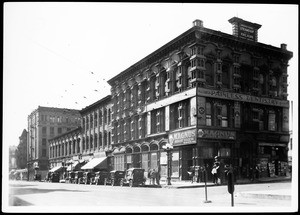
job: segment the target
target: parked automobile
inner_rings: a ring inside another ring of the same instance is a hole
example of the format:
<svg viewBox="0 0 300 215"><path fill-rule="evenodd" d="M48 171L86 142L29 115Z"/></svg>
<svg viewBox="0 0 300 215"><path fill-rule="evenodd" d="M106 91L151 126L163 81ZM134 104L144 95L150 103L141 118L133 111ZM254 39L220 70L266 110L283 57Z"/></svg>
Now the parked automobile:
<svg viewBox="0 0 300 215"><path fill-rule="evenodd" d="M84 172L83 175L82 179L82 183L87 184L91 184L92 180L92 179L95 175L95 172Z"/></svg>
<svg viewBox="0 0 300 215"><path fill-rule="evenodd" d="M144 186L146 181L146 177L144 175L145 170L140 168L131 168L127 170L124 178L121 180L120 185L121 186L127 185L127 183L130 187L137 186L141 185Z"/></svg>
<svg viewBox="0 0 300 215"><path fill-rule="evenodd" d="M52 174L51 172L50 181L53 182L59 182L60 178L60 177L59 173L53 172Z"/></svg>
<svg viewBox="0 0 300 215"><path fill-rule="evenodd" d="M72 171L70 172L69 172L67 177L66 180L67 183L74 183L75 177L75 173L76 172Z"/></svg>
<svg viewBox="0 0 300 215"><path fill-rule="evenodd" d="M83 173L85 172L81 171L76 171L75 174L74 178L74 182L75 184L79 184L82 183Z"/></svg>
<svg viewBox="0 0 300 215"><path fill-rule="evenodd" d="M125 175L125 171L121 171L113 170L114 171L110 171L110 172L106 178L104 180L104 185L110 184L111 186L120 185L121 178L122 179L123 179Z"/></svg>
<svg viewBox="0 0 300 215"><path fill-rule="evenodd" d="M91 179L91 183L94 184L99 185L103 185L104 183L105 178L107 178L109 173L107 170L103 170L96 172L94 177L92 178Z"/></svg>
<svg viewBox="0 0 300 215"><path fill-rule="evenodd" d="M41 174L35 174L34 177L34 181L41 181Z"/></svg>

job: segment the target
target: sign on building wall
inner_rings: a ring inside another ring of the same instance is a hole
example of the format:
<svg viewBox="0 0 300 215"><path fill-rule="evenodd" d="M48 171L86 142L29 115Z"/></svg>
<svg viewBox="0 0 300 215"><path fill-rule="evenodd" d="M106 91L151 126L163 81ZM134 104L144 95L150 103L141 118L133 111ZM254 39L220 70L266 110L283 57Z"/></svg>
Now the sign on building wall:
<svg viewBox="0 0 300 215"><path fill-rule="evenodd" d="M255 41L256 33L256 29L253 28L253 27L245 25L246 24L241 24L237 27L239 27L238 36L241 38L249 40Z"/></svg>
<svg viewBox="0 0 300 215"><path fill-rule="evenodd" d="M237 93L228 92L217 90L208 89L202 88L197 88L197 95L204 96L206 96L215 98L228 99L243 102L248 102L266 105L269 105L283 107L289 107L289 101L269 98L260 97L243 94Z"/></svg>
<svg viewBox="0 0 300 215"><path fill-rule="evenodd" d="M198 138L218 139L224 139L235 140L236 138L236 132L234 131L219 130L207 129L198 129Z"/></svg>
<svg viewBox="0 0 300 215"><path fill-rule="evenodd" d="M172 133L169 134L169 141L173 146L184 145L191 144L195 144L196 142L196 129L191 129L189 130L179 131Z"/></svg>

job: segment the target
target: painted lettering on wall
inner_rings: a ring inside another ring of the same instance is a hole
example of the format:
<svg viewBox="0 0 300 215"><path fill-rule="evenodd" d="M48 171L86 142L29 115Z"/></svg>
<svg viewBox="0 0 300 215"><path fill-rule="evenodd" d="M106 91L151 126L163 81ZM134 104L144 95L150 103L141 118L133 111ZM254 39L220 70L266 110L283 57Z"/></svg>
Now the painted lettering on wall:
<svg viewBox="0 0 300 215"><path fill-rule="evenodd" d="M196 143L196 129L192 129L190 130L180 131L172 133L169 134L169 141L173 146L180 145L192 144Z"/></svg>
<svg viewBox="0 0 300 215"><path fill-rule="evenodd" d="M235 140L236 138L236 132L234 131L216 130L208 129L199 129L198 132L198 137L201 138L205 138L222 139L226 139Z"/></svg>
<svg viewBox="0 0 300 215"><path fill-rule="evenodd" d="M287 101L280 100L268 98L254 96L236 93L228 92L221 91L208 89L202 88L198 88L197 91L197 95L204 96L233 100L240 101L256 103L268 105L284 107L289 107L289 102Z"/></svg>
<svg viewBox="0 0 300 215"><path fill-rule="evenodd" d="M239 27L239 37L245 39L255 41L255 29L252 27L242 24L240 24Z"/></svg>

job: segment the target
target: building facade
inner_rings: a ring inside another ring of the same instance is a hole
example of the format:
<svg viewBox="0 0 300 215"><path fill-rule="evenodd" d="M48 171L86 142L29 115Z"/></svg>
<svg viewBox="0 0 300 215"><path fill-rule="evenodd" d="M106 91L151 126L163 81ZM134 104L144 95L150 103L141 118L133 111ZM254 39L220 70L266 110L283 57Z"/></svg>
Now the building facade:
<svg viewBox="0 0 300 215"><path fill-rule="evenodd" d="M122 170L132 167L141 167L147 171L154 168L160 172L162 179L167 173L167 154L162 147L169 142L173 147L171 169L173 180L185 180L189 178L187 171L192 167L206 167L210 172L216 155L220 161L222 169L226 164L234 166L236 177L244 178L249 177L253 168L257 165L261 170L261 176L271 176L283 174L283 170L287 161L287 145L289 141L289 102L287 98L287 69L292 53L286 49L286 44L281 44L280 48L264 44L258 42L258 29L262 26L234 17L228 21L233 25L233 36L203 27L203 22L199 20L193 21L193 27L108 81L111 86L112 102L112 143L115 169ZM209 180L212 175L208 174Z"/></svg>
<svg viewBox="0 0 300 215"><path fill-rule="evenodd" d="M56 136L64 133L80 126L81 120L79 110L60 108L44 107L40 106L28 116L28 128L27 163L29 171L29 180L32 180L34 174L38 172L44 178L49 169L49 149L48 140Z"/></svg>
<svg viewBox="0 0 300 215"><path fill-rule="evenodd" d="M16 161L18 169L23 169L27 168L27 147L28 133L26 129L24 129L20 137L19 138L19 145L17 146L16 155Z"/></svg>
<svg viewBox="0 0 300 215"><path fill-rule="evenodd" d="M13 170L17 169L16 154L17 147L15 146L10 146L9 149L9 173L12 169Z"/></svg>
<svg viewBox="0 0 300 215"><path fill-rule="evenodd" d="M107 161L107 170L113 170L113 161L111 157L111 96L109 95L86 107L79 111L81 115L81 126L77 128L57 136L49 140L49 147L50 155L49 160L51 168L60 166L71 167L75 162L86 163L90 161L94 158L99 158L108 156Z"/></svg>

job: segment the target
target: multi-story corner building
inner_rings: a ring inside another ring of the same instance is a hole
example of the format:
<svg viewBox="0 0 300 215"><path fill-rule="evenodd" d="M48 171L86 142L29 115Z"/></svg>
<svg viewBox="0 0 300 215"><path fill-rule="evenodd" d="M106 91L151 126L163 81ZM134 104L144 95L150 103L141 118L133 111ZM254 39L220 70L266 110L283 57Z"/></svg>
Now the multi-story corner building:
<svg viewBox="0 0 300 215"><path fill-rule="evenodd" d="M52 168L59 170L60 167L67 166L71 170L78 164L83 163L87 163L94 158L105 158L103 161L106 169L111 170L113 169L110 156L111 146L111 96L109 95L86 107L79 111L81 115L81 126L75 129L57 136L49 140L50 162ZM95 165L99 165L96 162ZM106 158L108 154L108 158Z"/></svg>
<svg viewBox="0 0 300 215"><path fill-rule="evenodd" d="M49 169L49 151L48 140L58 135L62 134L75 128L79 126L81 122L79 110L68 109L64 108L60 108L44 107L40 106L28 116L28 136L27 157L27 161L29 172L29 179L30 181L37 170L42 176L44 178Z"/></svg>
<svg viewBox="0 0 300 215"><path fill-rule="evenodd" d="M16 155L16 161L18 169L23 169L27 168L27 149L28 133L26 129L24 129L20 137L19 138L19 145L17 146Z"/></svg>
<svg viewBox="0 0 300 215"><path fill-rule="evenodd" d="M228 21L233 25L233 35L205 28L202 21L194 20L192 28L188 30L108 81L111 86L112 98L112 140L115 169L123 170L129 167L141 167L146 170L154 168L158 169L162 177L166 175L166 153L161 146L169 143L173 146L171 167L172 173L172 179L184 180L188 179L188 171L191 166L207 166L210 179L210 171L216 155L221 162L221 166L233 164L237 177L249 177L250 169L257 165L261 167L261 176L270 176L282 174L282 170L287 160L287 145L289 141L289 102L287 98L287 69L292 53L286 49L286 44L281 44L280 48L258 42L258 29L262 26L234 17Z"/></svg>

